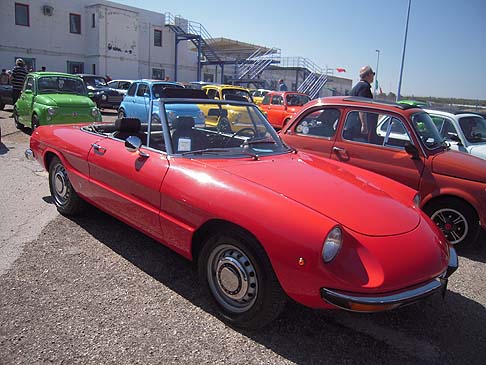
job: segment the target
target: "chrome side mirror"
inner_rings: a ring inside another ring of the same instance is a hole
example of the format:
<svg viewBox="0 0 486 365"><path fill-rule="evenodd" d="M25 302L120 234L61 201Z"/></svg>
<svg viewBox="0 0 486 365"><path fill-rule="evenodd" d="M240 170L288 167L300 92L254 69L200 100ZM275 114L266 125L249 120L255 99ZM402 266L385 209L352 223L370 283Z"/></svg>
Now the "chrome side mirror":
<svg viewBox="0 0 486 365"><path fill-rule="evenodd" d="M125 147L128 151L133 153L138 151L140 156L143 157L148 157L150 156L146 153L140 150L141 146L142 146L142 142L140 138L136 136L129 136L125 141Z"/></svg>

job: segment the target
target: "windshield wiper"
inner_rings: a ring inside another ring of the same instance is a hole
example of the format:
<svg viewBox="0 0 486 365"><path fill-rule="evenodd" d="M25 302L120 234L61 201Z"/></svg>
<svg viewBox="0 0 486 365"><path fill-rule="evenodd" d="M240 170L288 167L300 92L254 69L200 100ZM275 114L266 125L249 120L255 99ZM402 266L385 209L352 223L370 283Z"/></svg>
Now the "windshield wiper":
<svg viewBox="0 0 486 365"><path fill-rule="evenodd" d="M272 139L264 138L264 139L246 140L243 143L243 145L248 145L265 144L276 144L277 142Z"/></svg>
<svg viewBox="0 0 486 365"><path fill-rule="evenodd" d="M258 155L247 151L235 151L234 149L214 148L205 148L207 149L202 149L190 151L182 152L181 155L183 156L193 154L197 154L201 155L206 154L216 154L227 153L229 152L233 154L243 154L251 157L255 160L258 160Z"/></svg>

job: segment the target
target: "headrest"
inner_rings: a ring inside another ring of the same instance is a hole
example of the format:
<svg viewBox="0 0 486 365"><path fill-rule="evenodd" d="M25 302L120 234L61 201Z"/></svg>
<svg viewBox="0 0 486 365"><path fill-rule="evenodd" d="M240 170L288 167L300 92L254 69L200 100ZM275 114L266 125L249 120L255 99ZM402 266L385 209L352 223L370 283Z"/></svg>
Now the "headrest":
<svg viewBox="0 0 486 365"><path fill-rule="evenodd" d="M228 113L229 112L225 109L213 108L208 110L208 117L227 117Z"/></svg>
<svg viewBox="0 0 486 365"><path fill-rule="evenodd" d="M141 124L140 120L137 118L131 118L123 117L125 118L120 118L115 121L115 127L116 131L123 132L135 132L140 130Z"/></svg>
<svg viewBox="0 0 486 365"><path fill-rule="evenodd" d="M185 130L192 129L195 125L195 121L193 117L185 116L178 116L172 125L174 129L181 130Z"/></svg>
<svg viewBox="0 0 486 365"><path fill-rule="evenodd" d="M177 98L200 99L208 99L208 97L203 90L192 89L188 89L177 87L164 87L160 96L162 98Z"/></svg>

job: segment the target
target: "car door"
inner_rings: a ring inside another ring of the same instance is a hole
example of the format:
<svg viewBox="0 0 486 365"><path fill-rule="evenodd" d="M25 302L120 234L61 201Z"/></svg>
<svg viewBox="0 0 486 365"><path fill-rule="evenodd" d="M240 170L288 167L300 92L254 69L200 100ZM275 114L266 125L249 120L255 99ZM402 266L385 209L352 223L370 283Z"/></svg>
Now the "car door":
<svg viewBox="0 0 486 365"><path fill-rule="evenodd" d="M332 148L331 158L346 163L372 171L400 182L414 189L418 190L425 162L419 143L413 139L413 133L407 123L398 115L381 111L346 108L344 120L337 132L336 140ZM366 135L361 134L359 121L361 117L366 117L369 125L373 125L370 121L375 120L374 126L370 128L370 133ZM419 157L415 159L404 149L407 144L415 145L419 151Z"/></svg>
<svg viewBox="0 0 486 365"><path fill-rule="evenodd" d="M150 107L150 96L146 96L151 94L147 83L139 83L135 96L133 99L134 117L138 118L140 121L144 122L148 121L148 111Z"/></svg>
<svg viewBox="0 0 486 365"><path fill-rule="evenodd" d="M289 145L299 150L304 150L318 155L323 157L330 158L336 135L336 131L339 125L341 110L336 107L318 107L309 110L303 114L290 125L281 136L284 141Z"/></svg>
<svg viewBox="0 0 486 365"><path fill-rule="evenodd" d="M283 124L284 115L283 117L284 109L284 99L282 95L274 95L271 99L270 104L268 107L267 117L270 122L274 127L281 128Z"/></svg>
<svg viewBox="0 0 486 365"><path fill-rule="evenodd" d="M122 220L142 230L158 240L163 238L159 217L161 197L160 192L163 179L169 167L167 158L164 153L142 146L140 152L129 152L125 147L125 141L114 138L106 138L94 144L88 158L90 177L93 186L91 199Z"/></svg>
<svg viewBox="0 0 486 365"><path fill-rule="evenodd" d="M17 110L21 124L30 126L31 124L33 105L34 100L35 96L35 80L33 76L28 76L25 81L21 95L18 100L16 104Z"/></svg>

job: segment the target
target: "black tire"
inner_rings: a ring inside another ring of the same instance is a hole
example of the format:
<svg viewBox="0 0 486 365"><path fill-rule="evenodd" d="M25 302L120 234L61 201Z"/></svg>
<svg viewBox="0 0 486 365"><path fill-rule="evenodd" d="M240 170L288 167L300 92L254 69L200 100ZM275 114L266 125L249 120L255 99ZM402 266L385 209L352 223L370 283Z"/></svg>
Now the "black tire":
<svg viewBox="0 0 486 365"><path fill-rule="evenodd" d="M16 128L22 130L24 126L20 123L17 109L14 107L13 113L13 117Z"/></svg>
<svg viewBox="0 0 486 365"><path fill-rule="evenodd" d="M119 109L118 112L118 117L119 119L124 118L126 117L126 113L125 113L124 109Z"/></svg>
<svg viewBox="0 0 486 365"><path fill-rule="evenodd" d="M458 248L462 248L475 242L478 235L480 226L478 216L475 210L469 204L458 198L444 198L439 200L433 201L424 207L424 212L431 217L434 222L441 230L451 244Z"/></svg>
<svg viewBox="0 0 486 365"><path fill-rule="evenodd" d="M205 292L217 309L217 315L231 325L238 327L252 329L261 328L276 318L285 307L286 297L276 277L266 253L250 234L240 228L228 228L223 231L211 236L202 247L197 263L199 277Z"/></svg>
<svg viewBox="0 0 486 365"><path fill-rule="evenodd" d="M33 114L32 117L31 126L31 130L34 131L40 126L40 124L38 116L35 114Z"/></svg>
<svg viewBox="0 0 486 365"><path fill-rule="evenodd" d="M86 208L87 204L84 200L81 199L75 191L70 182L66 170L58 157L54 157L51 161L49 167L49 186L51 194L58 211L62 214L68 216L73 216L79 214Z"/></svg>

